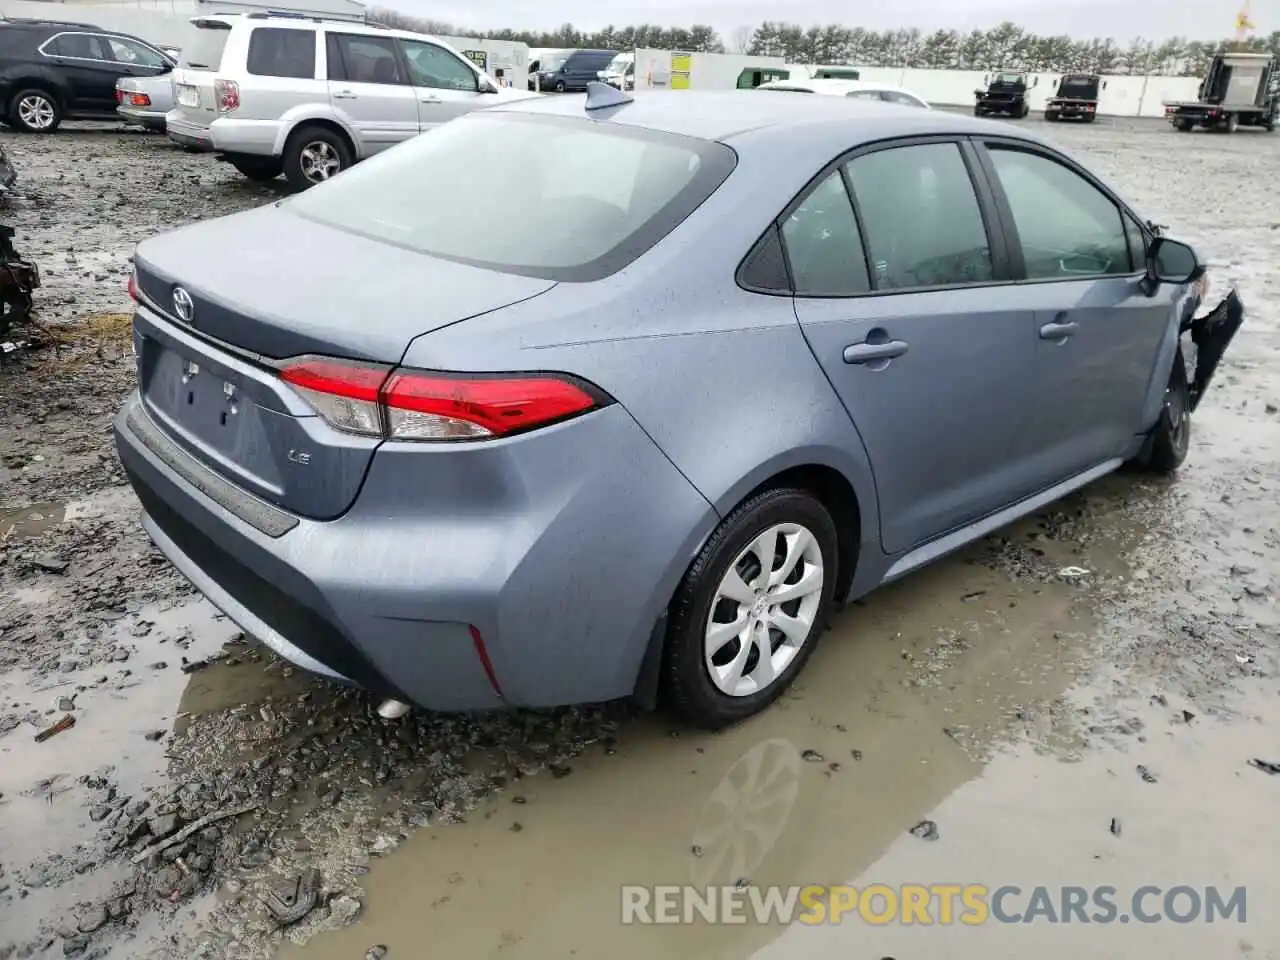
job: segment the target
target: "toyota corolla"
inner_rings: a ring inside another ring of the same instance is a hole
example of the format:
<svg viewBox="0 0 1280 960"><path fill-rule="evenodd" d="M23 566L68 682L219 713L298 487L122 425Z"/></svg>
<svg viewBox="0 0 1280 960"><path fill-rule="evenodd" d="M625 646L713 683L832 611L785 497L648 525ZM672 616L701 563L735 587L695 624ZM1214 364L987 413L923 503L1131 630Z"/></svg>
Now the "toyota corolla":
<svg viewBox="0 0 1280 960"><path fill-rule="evenodd" d="M153 238L136 248L134 340L140 384L116 420L118 449L155 543L231 620L294 663L385 696L389 715L410 704L442 711L553 705L627 697L666 703L696 725L719 728L765 708L804 668L832 610L1130 462L1170 474L1187 456L1191 416L1244 313L1235 294L1204 310L1205 271L1191 247L1165 236L1081 164L1022 130L949 113L825 98L764 97L749 91L629 95L595 83L586 98L536 99L471 114L386 152L301 195Z"/></svg>

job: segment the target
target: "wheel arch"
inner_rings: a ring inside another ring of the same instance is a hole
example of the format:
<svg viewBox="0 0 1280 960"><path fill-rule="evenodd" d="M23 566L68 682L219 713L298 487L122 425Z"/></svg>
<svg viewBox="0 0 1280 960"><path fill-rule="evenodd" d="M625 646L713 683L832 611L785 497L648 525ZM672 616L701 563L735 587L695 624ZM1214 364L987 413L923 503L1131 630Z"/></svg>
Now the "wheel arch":
<svg viewBox="0 0 1280 960"><path fill-rule="evenodd" d="M6 78L4 82L7 90L7 101L4 105L6 114L20 92L34 89L43 91L54 97L59 108L65 112L72 102L69 87L48 72L40 71L35 73Z"/></svg>
<svg viewBox="0 0 1280 960"><path fill-rule="evenodd" d="M364 155L359 146L359 142L349 127L336 116L305 113L294 117L286 115L284 124L274 146L274 155L282 157L289 141L302 129L309 126L314 126L330 130L343 138L354 159L361 159Z"/></svg>
<svg viewBox="0 0 1280 960"><path fill-rule="evenodd" d="M667 614L674 595L686 573L719 525L738 505L767 490L791 487L811 493L832 515L837 534L837 581L833 597L838 605L849 597L868 536L875 538L878 525L874 492L859 487L846 470L836 465L841 458L834 456L814 456L810 456L784 455L753 471L713 504L715 520L697 537L684 546L671 563L673 576L664 577L660 590L660 611L641 662L632 698L643 708L654 709L658 701L661 664L666 638Z"/></svg>

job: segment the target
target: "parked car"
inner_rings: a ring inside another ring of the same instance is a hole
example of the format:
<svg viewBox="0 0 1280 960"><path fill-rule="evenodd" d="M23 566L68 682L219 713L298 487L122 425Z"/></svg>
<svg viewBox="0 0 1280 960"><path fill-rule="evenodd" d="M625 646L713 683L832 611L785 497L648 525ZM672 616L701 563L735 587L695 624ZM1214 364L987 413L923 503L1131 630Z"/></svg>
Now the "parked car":
<svg viewBox="0 0 1280 960"><path fill-rule="evenodd" d="M868 81L858 81L842 79L801 79L774 81L762 84L755 89L768 91L801 92L887 102L928 109L930 105L921 97L900 87Z"/></svg>
<svg viewBox="0 0 1280 960"><path fill-rule="evenodd" d="M769 66L770 67L752 67L744 68L740 73L735 85L737 89L754 89L774 81L787 81L791 79L793 74L797 74L799 79L810 79L806 76L799 76L800 71L789 68Z"/></svg>
<svg viewBox="0 0 1280 960"><path fill-rule="evenodd" d="M176 105L166 118L169 138L183 146L215 153L250 179L269 180L284 174L295 189L304 189L333 176L362 159L473 110L528 97L529 93L497 85L468 59L442 41L425 35L356 23L253 13L194 17L196 39L188 45L173 76Z"/></svg>
<svg viewBox="0 0 1280 960"><path fill-rule="evenodd" d="M85 24L34 20L0 20L0 102L3 106L3 121L23 132L44 133L55 131L64 119L114 119L116 115L116 80L126 77L151 78L169 74L175 64L155 47L138 38Z"/></svg>
<svg viewBox="0 0 1280 960"><path fill-rule="evenodd" d="M540 60L537 77L540 90L560 93L585 91L589 83L597 80L600 71L608 68L616 55L615 51L603 50L575 49L545 56Z"/></svg>
<svg viewBox="0 0 1280 960"><path fill-rule="evenodd" d="M166 115L174 107L174 102L171 77L166 74L154 77L130 77L117 80L116 85L117 113L125 122L157 132L164 132L166 128Z"/></svg>
<svg viewBox="0 0 1280 960"><path fill-rule="evenodd" d="M203 593L248 633L302 667L364 685L402 705L458 710L661 697L694 723L716 728L760 711L790 685L820 639L833 604L859 597L1132 461L1169 474L1187 457L1191 414L1244 312L1235 296L1197 319L1205 271L1194 250L1148 223L1093 173L1039 138L998 123L948 113L736 91L658 92L637 99L596 82L585 99L540 98L473 113L284 201L158 235L136 247L134 334L140 384L115 421L117 448L154 542Z"/></svg>
<svg viewBox="0 0 1280 960"><path fill-rule="evenodd" d="M633 91L635 87L635 56L634 52L617 54L604 69L598 72L600 80L620 90Z"/></svg>

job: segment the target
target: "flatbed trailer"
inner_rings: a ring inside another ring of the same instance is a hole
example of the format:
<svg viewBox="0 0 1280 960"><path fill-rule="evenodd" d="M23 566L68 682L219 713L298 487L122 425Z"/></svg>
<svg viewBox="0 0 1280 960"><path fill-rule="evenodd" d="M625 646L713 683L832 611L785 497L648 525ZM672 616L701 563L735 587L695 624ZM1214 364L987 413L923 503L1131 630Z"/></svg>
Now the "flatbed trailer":
<svg viewBox="0 0 1280 960"><path fill-rule="evenodd" d="M1275 57L1269 54L1231 53L1214 55L1198 92L1198 99L1191 101L1164 101L1165 118L1179 131L1187 132L1197 127L1233 132L1241 126L1261 127L1269 132L1275 128L1280 107L1280 74Z"/></svg>

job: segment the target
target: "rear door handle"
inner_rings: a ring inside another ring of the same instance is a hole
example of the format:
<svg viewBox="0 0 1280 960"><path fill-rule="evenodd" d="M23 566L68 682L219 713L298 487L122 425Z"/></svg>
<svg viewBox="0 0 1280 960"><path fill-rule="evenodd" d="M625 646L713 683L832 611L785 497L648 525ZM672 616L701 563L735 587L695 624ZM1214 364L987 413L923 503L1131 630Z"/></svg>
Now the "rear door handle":
<svg viewBox="0 0 1280 960"><path fill-rule="evenodd" d="M341 91L333 94L333 99L356 99L358 98L356 94L350 91Z"/></svg>
<svg viewBox="0 0 1280 960"><path fill-rule="evenodd" d="M1056 321L1042 325L1039 329L1039 338L1047 340L1058 341L1065 340L1078 331L1080 325L1074 321Z"/></svg>
<svg viewBox="0 0 1280 960"><path fill-rule="evenodd" d="M442 102L440 97L436 96L428 96L420 98L420 102L427 104L433 104Z"/></svg>
<svg viewBox="0 0 1280 960"><path fill-rule="evenodd" d="M906 342L897 340L890 340L876 343L866 342L847 346L843 352L844 362L850 364L864 364L884 360L891 360L902 356L908 351L909 346Z"/></svg>

